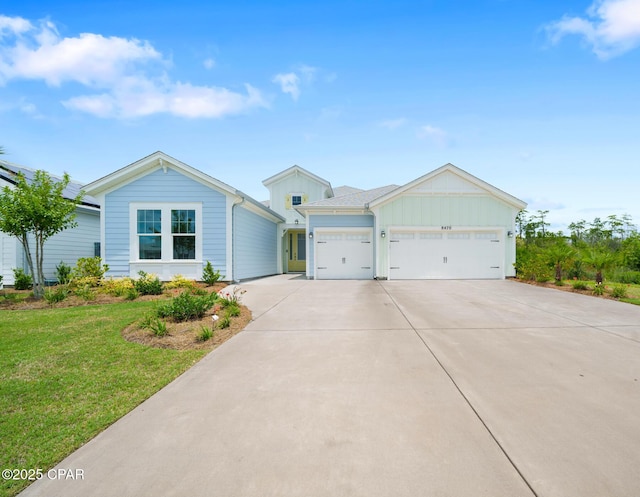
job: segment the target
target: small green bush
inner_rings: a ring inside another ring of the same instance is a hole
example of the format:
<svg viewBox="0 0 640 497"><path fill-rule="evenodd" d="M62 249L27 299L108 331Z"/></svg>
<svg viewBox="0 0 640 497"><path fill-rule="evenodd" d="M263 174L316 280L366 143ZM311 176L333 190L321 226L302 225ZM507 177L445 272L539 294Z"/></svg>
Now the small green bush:
<svg viewBox="0 0 640 497"><path fill-rule="evenodd" d="M220 317L220 318L216 323L217 327L221 329L224 329L229 327L231 322L230 316L226 312L225 315Z"/></svg>
<svg viewBox="0 0 640 497"><path fill-rule="evenodd" d="M626 298L628 295L628 290L626 285L622 284L615 284L612 289L612 296L617 299Z"/></svg>
<svg viewBox="0 0 640 497"><path fill-rule="evenodd" d="M201 319L204 315L214 304L216 300L216 295L211 293L200 296L194 295L188 291L184 291L178 296L174 298L169 302L162 305L158 308L158 316L162 318L171 318L179 322L197 319Z"/></svg>
<svg viewBox="0 0 640 497"><path fill-rule="evenodd" d="M91 285L85 283L85 285L78 287L74 290L75 295L87 301L92 301L96 299L96 294Z"/></svg>
<svg viewBox="0 0 640 497"><path fill-rule="evenodd" d="M22 268L13 268L14 278L14 288L17 290L27 290L31 289L33 285L33 281L31 275L27 274Z"/></svg>
<svg viewBox="0 0 640 497"><path fill-rule="evenodd" d="M63 301L67 297L69 293L69 289L64 285L60 285L52 289L47 289L44 293L44 297L47 302L52 305L59 302Z"/></svg>
<svg viewBox="0 0 640 497"><path fill-rule="evenodd" d="M136 288L130 288L125 291L124 295L123 295L126 300L130 300L131 301L137 299L140 295L140 294Z"/></svg>
<svg viewBox="0 0 640 497"><path fill-rule="evenodd" d="M219 281L222 277L219 270L214 270L214 269L210 261L207 262L203 269L203 274L202 279L208 286L212 286Z"/></svg>
<svg viewBox="0 0 640 497"><path fill-rule="evenodd" d="M587 290L588 288L588 284L582 281L574 281L572 284L573 289L578 290Z"/></svg>
<svg viewBox="0 0 640 497"><path fill-rule="evenodd" d="M596 295L600 296L604 295L605 288L604 285L600 284L595 284L593 288L593 294Z"/></svg>
<svg viewBox="0 0 640 497"><path fill-rule="evenodd" d="M161 295L163 292L163 284L156 275L150 275L143 271L138 272L139 277L134 283L135 290L142 295Z"/></svg>
<svg viewBox="0 0 640 497"><path fill-rule="evenodd" d="M214 334L214 332L211 328L206 326L202 326L200 330L200 332L197 337L197 340L203 342L208 340L212 338Z"/></svg>
<svg viewBox="0 0 640 497"><path fill-rule="evenodd" d="M155 319L150 322L149 327L151 331L155 336L162 337L167 335L168 331L167 326L165 322L159 319Z"/></svg>
<svg viewBox="0 0 640 497"><path fill-rule="evenodd" d="M95 278L97 281L101 281L108 270L109 266L105 264L102 264L102 259L99 257L93 257L89 258L79 258L76 263L76 265L73 269L71 274L73 279L79 279L87 277Z"/></svg>
<svg viewBox="0 0 640 497"><path fill-rule="evenodd" d="M128 277L122 278L115 278L103 279L100 284L103 291L107 294L126 298L128 294L131 290L135 290L134 283L132 279Z"/></svg>
<svg viewBox="0 0 640 497"><path fill-rule="evenodd" d="M72 268L63 261L61 261L56 267L56 278L58 283L63 285L69 283L71 276Z"/></svg>
<svg viewBox="0 0 640 497"><path fill-rule="evenodd" d="M194 290L197 286L196 282L193 280L185 278L182 274L177 274L172 277L171 281L165 284L166 289L183 288L190 289Z"/></svg>
<svg viewBox="0 0 640 497"><path fill-rule="evenodd" d="M227 306L226 310L228 315L231 317L236 317L240 316L241 310L238 304L234 302Z"/></svg>

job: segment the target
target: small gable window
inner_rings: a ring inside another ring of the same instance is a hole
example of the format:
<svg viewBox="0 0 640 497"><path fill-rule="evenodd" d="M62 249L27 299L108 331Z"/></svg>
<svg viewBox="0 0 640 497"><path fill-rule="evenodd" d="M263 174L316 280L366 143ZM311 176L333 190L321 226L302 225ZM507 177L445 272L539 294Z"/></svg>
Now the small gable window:
<svg viewBox="0 0 640 497"><path fill-rule="evenodd" d="M291 193L285 196L285 209L292 209L305 203L308 201L308 195L301 193Z"/></svg>

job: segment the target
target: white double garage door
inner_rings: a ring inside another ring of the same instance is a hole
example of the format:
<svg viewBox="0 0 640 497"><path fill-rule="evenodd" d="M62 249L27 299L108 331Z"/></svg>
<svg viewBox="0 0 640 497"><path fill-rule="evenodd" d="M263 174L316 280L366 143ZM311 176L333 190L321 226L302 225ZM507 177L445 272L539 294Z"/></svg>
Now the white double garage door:
<svg viewBox="0 0 640 497"><path fill-rule="evenodd" d="M417 230L396 229L390 231L380 243L388 243L388 278L393 280L404 279L501 279L505 277L505 247L502 229L450 230ZM316 231L315 246L315 279L373 279L375 266L373 232L371 228L332 231L326 228Z"/></svg>

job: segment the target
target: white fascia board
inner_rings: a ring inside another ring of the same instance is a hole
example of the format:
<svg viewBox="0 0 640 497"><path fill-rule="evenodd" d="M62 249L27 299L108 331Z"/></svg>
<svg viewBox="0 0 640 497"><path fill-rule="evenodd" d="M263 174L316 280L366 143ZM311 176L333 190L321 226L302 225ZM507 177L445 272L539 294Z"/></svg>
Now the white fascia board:
<svg viewBox="0 0 640 497"><path fill-rule="evenodd" d="M237 195L237 190L226 184L162 152L157 152L139 160L85 186L84 191L95 197L100 192L107 193L123 186L145 175L154 170L166 168L173 168L194 180L227 194Z"/></svg>
<svg viewBox="0 0 640 497"><path fill-rule="evenodd" d="M304 175L317 182L326 186L333 197L333 191L330 182L314 174L299 166L295 165L277 174L266 179L262 182L265 187L267 187L272 184L283 179L284 179L293 174L300 174Z"/></svg>

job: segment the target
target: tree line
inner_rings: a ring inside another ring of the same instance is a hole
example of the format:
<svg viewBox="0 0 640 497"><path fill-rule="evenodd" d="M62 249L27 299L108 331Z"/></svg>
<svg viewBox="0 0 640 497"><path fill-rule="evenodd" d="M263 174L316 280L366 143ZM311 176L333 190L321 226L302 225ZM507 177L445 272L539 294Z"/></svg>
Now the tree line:
<svg viewBox="0 0 640 497"><path fill-rule="evenodd" d="M592 280L601 285L605 277L611 281L623 283L640 283L640 234L630 215L611 215L604 218L596 217L591 222L584 220L573 222L568 225L569 233L549 231L548 210L539 210L532 214L523 209L516 218L516 275L524 279L561 281L565 279Z"/></svg>

